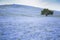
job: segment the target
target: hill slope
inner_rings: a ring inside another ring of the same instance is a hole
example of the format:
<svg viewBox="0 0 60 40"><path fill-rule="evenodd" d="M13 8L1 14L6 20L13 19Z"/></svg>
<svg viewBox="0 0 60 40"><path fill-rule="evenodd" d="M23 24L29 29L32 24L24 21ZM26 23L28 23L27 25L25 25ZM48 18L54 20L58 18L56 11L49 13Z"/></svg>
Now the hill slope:
<svg viewBox="0 0 60 40"><path fill-rule="evenodd" d="M27 17L31 15L39 15L40 16L40 12L42 9L29 6L17 5L3 5L1 6L0 7L0 14L8 15L8 18L7 16L0 16L0 40L38 40L36 39L41 40L60 40L60 17ZM21 14L19 15L25 14L22 16L16 16L12 17L14 16L9 16L10 15L17 15ZM56 15L60 12L56 11L55 11ZM25 15L29 15L27 16L23 16ZM57 14L57 12L58 12L58 13Z"/></svg>
<svg viewBox="0 0 60 40"><path fill-rule="evenodd" d="M0 14L3 15L7 15L5 16L12 15L22 15L25 16L23 15L32 16L40 16L40 15L42 8L39 8L30 6L22 5L12 4L10 5L0 5ZM60 17L60 12L58 11L54 11L54 15L59 15Z"/></svg>
<svg viewBox="0 0 60 40"><path fill-rule="evenodd" d="M20 15L18 14L25 15L40 15L40 12L42 9L34 7L22 5L18 5L15 4L11 5L0 5L0 13L7 15L10 14L8 15L13 14Z"/></svg>

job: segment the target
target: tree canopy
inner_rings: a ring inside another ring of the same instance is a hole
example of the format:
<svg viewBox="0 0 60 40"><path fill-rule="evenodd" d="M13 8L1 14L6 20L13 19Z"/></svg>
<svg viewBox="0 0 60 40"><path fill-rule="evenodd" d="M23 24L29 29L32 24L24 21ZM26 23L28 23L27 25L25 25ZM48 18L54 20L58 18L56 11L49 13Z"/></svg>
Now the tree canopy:
<svg viewBox="0 0 60 40"><path fill-rule="evenodd" d="M45 16L52 15L53 15L53 11L48 9L44 9L41 11L41 15L47 15Z"/></svg>

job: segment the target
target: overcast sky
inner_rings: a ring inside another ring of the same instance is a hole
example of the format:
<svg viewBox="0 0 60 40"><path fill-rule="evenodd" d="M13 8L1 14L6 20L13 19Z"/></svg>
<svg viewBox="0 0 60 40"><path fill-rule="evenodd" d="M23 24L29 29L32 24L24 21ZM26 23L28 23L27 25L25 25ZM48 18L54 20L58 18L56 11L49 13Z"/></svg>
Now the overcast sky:
<svg viewBox="0 0 60 40"><path fill-rule="evenodd" d="M43 8L46 8L54 10L59 10L60 12L60 0L0 0L0 4L20 4L32 6Z"/></svg>

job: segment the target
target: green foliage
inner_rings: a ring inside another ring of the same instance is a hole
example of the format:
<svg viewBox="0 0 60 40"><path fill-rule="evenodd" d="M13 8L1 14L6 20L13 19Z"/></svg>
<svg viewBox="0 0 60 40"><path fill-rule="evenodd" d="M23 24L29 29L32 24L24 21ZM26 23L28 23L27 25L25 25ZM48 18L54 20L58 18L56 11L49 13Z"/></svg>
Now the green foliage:
<svg viewBox="0 0 60 40"><path fill-rule="evenodd" d="M44 9L41 11L41 15L47 15L45 16L52 15L53 15L53 11L48 9Z"/></svg>

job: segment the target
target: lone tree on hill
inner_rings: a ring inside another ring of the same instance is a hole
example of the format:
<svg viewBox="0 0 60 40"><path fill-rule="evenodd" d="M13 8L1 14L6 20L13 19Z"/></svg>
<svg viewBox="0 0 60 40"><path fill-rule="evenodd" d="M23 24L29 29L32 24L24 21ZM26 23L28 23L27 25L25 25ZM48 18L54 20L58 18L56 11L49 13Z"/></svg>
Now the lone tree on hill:
<svg viewBox="0 0 60 40"><path fill-rule="evenodd" d="M47 15L45 16L52 15L53 15L53 11L48 9L44 9L41 11L41 15Z"/></svg>

